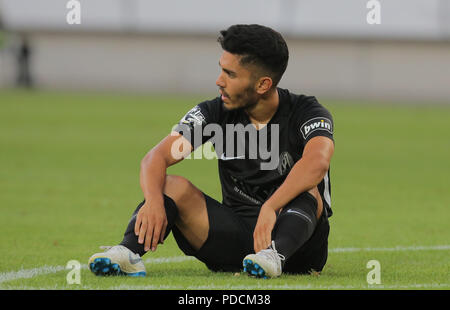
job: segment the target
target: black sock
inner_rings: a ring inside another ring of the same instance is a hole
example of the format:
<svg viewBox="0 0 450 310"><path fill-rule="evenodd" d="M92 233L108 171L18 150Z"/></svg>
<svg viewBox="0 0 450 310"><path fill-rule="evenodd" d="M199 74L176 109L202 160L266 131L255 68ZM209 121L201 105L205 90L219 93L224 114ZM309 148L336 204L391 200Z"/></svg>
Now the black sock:
<svg viewBox="0 0 450 310"><path fill-rule="evenodd" d="M136 208L124 234L124 238L120 244L126 247L133 252L142 256L147 252L144 249L144 244L138 244L138 236L135 235L134 229L136 221L136 216L140 209L144 205L145 201L144 199ZM168 196L164 195L164 205L168 222L167 227L165 233L164 239L166 239L170 232L173 226L178 215L178 210L176 206L174 201Z"/></svg>
<svg viewBox="0 0 450 310"><path fill-rule="evenodd" d="M317 224L316 211L317 206L315 200L307 199L303 197L301 199L295 200L288 204L282 211L278 218L272 234L272 238L275 242L275 246L278 253L282 254L286 260L294 254L312 235Z"/></svg>

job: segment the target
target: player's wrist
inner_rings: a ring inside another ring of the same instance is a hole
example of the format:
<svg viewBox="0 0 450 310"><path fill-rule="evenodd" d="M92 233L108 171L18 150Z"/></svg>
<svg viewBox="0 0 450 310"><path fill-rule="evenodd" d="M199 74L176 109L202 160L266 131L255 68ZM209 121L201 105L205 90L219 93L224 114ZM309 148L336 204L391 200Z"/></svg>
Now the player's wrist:
<svg viewBox="0 0 450 310"><path fill-rule="evenodd" d="M270 199L268 200L263 204L262 208L266 208L264 209L270 210L274 212L276 212L279 208L276 204L271 202Z"/></svg>
<svg viewBox="0 0 450 310"><path fill-rule="evenodd" d="M145 204L150 205L160 205L164 203L164 201L163 194L153 193L149 193L144 195L146 202Z"/></svg>

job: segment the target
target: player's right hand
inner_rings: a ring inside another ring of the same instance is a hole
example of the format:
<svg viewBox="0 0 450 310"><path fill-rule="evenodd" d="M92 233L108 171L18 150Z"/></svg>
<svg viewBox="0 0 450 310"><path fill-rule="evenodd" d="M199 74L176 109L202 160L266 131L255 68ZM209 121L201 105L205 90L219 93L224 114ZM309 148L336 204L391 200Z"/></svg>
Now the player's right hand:
<svg viewBox="0 0 450 310"><path fill-rule="evenodd" d="M167 225L167 220L163 200L159 202L155 200L151 201L146 200L144 204L140 209L138 213L136 218L135 229L135 233L138 237L138 241L141 245L145 242L144 246L144 250L147 251L151 250L155 251L158 243L162 243L163 242L166 229Z"/></svg>

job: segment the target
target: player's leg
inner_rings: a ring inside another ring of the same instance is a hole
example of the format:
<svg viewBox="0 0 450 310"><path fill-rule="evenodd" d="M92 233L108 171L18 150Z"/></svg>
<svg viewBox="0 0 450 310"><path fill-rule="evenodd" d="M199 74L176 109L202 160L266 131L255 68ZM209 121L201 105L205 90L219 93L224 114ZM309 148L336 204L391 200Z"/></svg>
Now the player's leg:
<svg viewBox="0 0 450 310"><path fill-rule="evenodd" d="M208 215L205 197L203 193L188 180L186 178L179 176L167 176L164 190L164 194L172 198L176 205L178 210L178 216L175 222L176 227L188 241L191 246L196 250L200 249L208 238L209 226L210 225Z"/></svg>
<svg viewBox="0 0 450 310"><path fill-rule="evenodd" d="M251 274L263 277L275 277L280 275L284 263L290 261L291 256L299 250L311 238L317 227L318 221L321 217L323 212L323 205L322 200L318 191L315 189L311 191L303 193L292 200L282 209L278 216L272 235L273 242L270 248L254 254L247 255L244 260L244 269Z"/></svg>
<svg viewBox="0 0 450 310"><path fill-rule="evenodd" d="M232 209L222 204L205 194L204 195L209 225L208 237L200 248L194 248L186 238L187 234L179 229L179 225L175 226L172 231L179 248L187 255L195 257L204 263L211 271L238 272L242 270L242 258L253 249L253 231L256 221L256 215L252 215L245 213L246 216L239 215L239 210Z"/></svg>
<svg viewBox="0 0 450 310"><path fill-rule="evenodd" d="M321 217L323 209L323 203L317 188L308 192L304 192L292 200L285 206L283 208L278 216L272 235L276 246L277 251L283 255L287 261L312 235L317 225L317 220Z"/></svg>
<svg viewBox="0 0 450 310"><path fill-rule="evenodd" d="M296 251L295 251L285 263L283 267L283 272L297 274L307 274L313 272L321 272L325 265L328 257L328 239L330 227L326 210L325 208L324 211L318 220L314 231L311 237Z"/></svg>
<svg viewBox="0 0 450 310"><path fill-rule="evenodd" d="M123 239L120 244L126 247L133 252L142 256L147 252L144 249L144 244L138 243L138 238L135 234L134 229L137 215L140 209L144 205L145 201L144 199L137 207L133 213L124 234ZM178 210L174 202L171 198L164 194L164 206L168 223L165 234L164 239L168 236L178 215Z"/></svg>
<svg viewBox="0 0 450 310"><path fill-rule="evenodd" d="M168 222L165 233L166 238L175 225L177 225L192 247L198 249L202 246L208 236L209 224L205 201L203 193L199 190L186 179L178 176L167 175L164 190L164 205ZM141 202L135 210L131 218L125 231L123 239L119 245L112 247L105 252L94 254L89 260L89 267L96 275L114 275L121 274L142 276L146 274L145 267L142 261L141 256L145 254L144 245L139 243L134 231L136 216L144 202Z"/></svg>
<svg viewBox="0 0 450 310"><path fill-rule="evenodd" d="M209 224L208 219L205 200L202 192L193 185L190 181L183 177L167 174L163 192L164 196L164 205L168 222L165 234L165 239L172 229L176 225L193 247L197 249L201 247L208 235ZM134 232L134 228L137 214L144 203L144 200L138 206L134 212L126 230L124 234L124 238L120 244L128 248L141 256L145 254L144 245L137 242L138 238Z"/></svg>
<svg viewBox="0 0 450 310"><path fill-rule="evenodd" d="M240 270L242 257L252 248L253 243L252 236L253 229L231 210L198 190L193 184L183 177L168 175L164 188L164 204L168 221L165 236L172 230L178 244L185 254L195 256L213 270ZM108 254L100 253L93 255L89 262L91 269L97 274L117 274L116 265L120 257L119 267L132 265L128 263L133 255L139 257L145 254L143 245L138 243L138 238L134 232L134 226L136 219L136 215L143 203L141 203L135 210L126 230L121 244L112 248ZM141 275L145 274L145 269L139 268L139 272L125 273L132 275L137 274ZM91 263L95 263L96 258L100 265L91 267ZM109 259L107 266L103 263L105 257ZM122 249L129 252L127 258ZM111 259L111 255L118 259ZM137 266L143 265L141 261ZM136 268L136 264L130 267ZM135 257L134 261L139 261Z"/></svg>
<svg viewBox="0 0 450 310"><path fill-rule="evenodd" d="M250 219L248 223L239 216L232 210L206 195L197 188L188 180L180 176L167 175L164 189L166 214L173 214L168 219L168 225L166 231L166 237L171 230L180 249L187 255L194 256L206 264L208 268L214 271L237 271L241 270L242 257L253 248L253 240L252 236L255 219ZM138 243L134 231L135 216L133 217L121 243L131 249L138 249L138 253L145 254L143 246ZM139 206L133 214L138 214ZM172 210L176 208L176 213Z"/></svg>

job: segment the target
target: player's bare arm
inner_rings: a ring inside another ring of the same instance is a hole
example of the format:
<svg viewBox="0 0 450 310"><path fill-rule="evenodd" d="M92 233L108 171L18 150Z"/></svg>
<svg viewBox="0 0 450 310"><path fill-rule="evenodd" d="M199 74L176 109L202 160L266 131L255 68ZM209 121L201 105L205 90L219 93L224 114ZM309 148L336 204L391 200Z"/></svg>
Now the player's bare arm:
<svg viewBox="0 0 450 310"><path fill-rule="evenodd" d="M192 147L188 141L178 133L173 133L166 137L157 145L149 151L141 161L140 180L141 187L145 198L145 203L137 215L135 227L135 234L139 237L137 241L141 244L145 242L144 247L146 251L150 250L155 251L158 243L163 243L164 234L167 224L167 220L164 207L163 192L165 181L167 168L179 162L192 151ZM174 144L180 147L176 150L177 154L182 156L173 156Z"/></svg>
<svg viewBox="0 0 450 310"><path fill-rule="evenodd" d="M302 158L295 164L283 183L266 202L262 205L254 232L254 245L255 253L267 248L270 244L272 239L271 235L276 219L276 212L280 209L296 196L303 192L308 191L318 200L318 209L317 213L319 218L322 205L320 196L318 193L317 186L327 173L334 150L334 143L331 139L321 136L310 139L305 147Z"/></svg>

